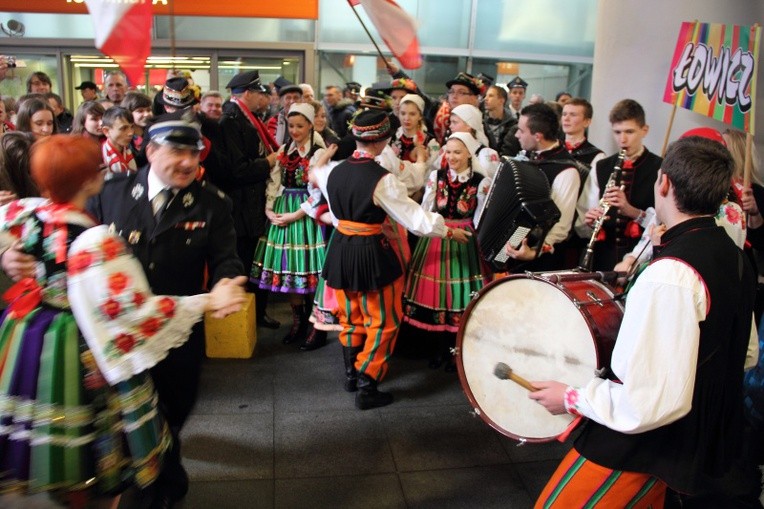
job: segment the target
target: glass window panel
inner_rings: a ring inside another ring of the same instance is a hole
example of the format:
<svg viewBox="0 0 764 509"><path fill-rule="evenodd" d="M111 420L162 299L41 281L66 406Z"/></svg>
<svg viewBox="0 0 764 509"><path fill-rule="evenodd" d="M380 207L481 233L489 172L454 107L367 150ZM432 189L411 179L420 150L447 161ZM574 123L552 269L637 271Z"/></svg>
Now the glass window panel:
<svg viewBox="0 0 764 509"><path fill-rule="evenodd" d="M189 16L175 16L175 40L202 40L256 42L278 42L282 41L299 42L312 42L314 38L314 20L259 18L196 17ZM159 39L170 39L170 16L155 16L155 37Z"/></svg>
<svg viewBox="0 0 764 509"><path fill-rule="evenodd" d="M474 45L477 50L506 51L514 53L529 53L548 54L583 57L593 57L596 16L596 0L479 0L477 4L477 18Z"/></svg>
<svg viewBox="0 0 764 509"><path fill-rule="evenodd" d="M421 46L444 48L458 48L467 49L469 42L469 35L471 8L471 0L420 0L416 2L409 2L417 7L411 11L400 2L402 6L407 12L414 13L419 25L418 32Z"/></svg>
<svg viewBox="0 0 764 509"><path fill-rule="evenodd" d="M368 55L319 51L319 76L317 82L316 94L322 93L326 86L333 85L343 86L348 81L356 81L367 87L376 82L389 82L391 78L384 64L376 57L372 57ZM439 56L425 55L422 68L412 71L403 70L429 95L436 97L446 92L445 82L455 77L459 71L466 68L466 57ZM373 59L373 64L369 65L369 59Z"/></svg>
<svg viewBox="0 0 764 509"><path fill-rule="evenodd" d="M6 24L11 18L24 24L24 39L37 38L77 38L94 39L93 25L88 14L52 14L28 13L10 13L0 12L0 19ZM6 35L2 34L4 40L3 44L6 44Z"/></svg>
<svg viewBox="0 0 764 509"><path fill-rule="evenodd" d="M416 19L419 25L418 33L421 46L467 48L468 43L471 0L398 0L397 4ZM319 4L319 42L330 43L370 44L368 37L355 16L350 10L347 0L321 0ZM362 7L358 6L356 10L378 44L386 52L381 38Z"/></svg>
<svg viewBox="0 0 764 509"><path fill-rule="evenodd" d="M278 76L282 75L288 80L294 83L300 83L301 79L300 70L301 63L299 58L295 57L244 57L237 55L230 55L220 54L218 61L218 73L219 89L223 92L227 83L237 74L241 72L253 70L258 70L262 83L269 84L273 82Z"/></svg>
<svg viewBox="0 0 764 509"><path fill-rule="evenodd" d="M500 61L505 65L499 68L499 61L493 59L475 58L473 62L473 75L480 72L496 78L496 84L504 85L518 75L529 83L526 96L526 104L532 94L539 94L546 100L553 100L560 91L567 91L573 95L586 97L590 96L590 80L580 78L590 76L591 66L582 64L570 65L561 65L515 62L506 70L507 61ZM513 71L509 74L502 74L503 70Z"/></svg>
<svg viewBox="0 0 764 509"><path fill-rule="evenodd" d="M0 83L0 95L9 95L17 98L27 93L26 82L29 76L35 72L43 72L50 77L52 84L51 91L56 93L61 94L60 84L58 80L57 57L53 55L19 52L9 53L17 58L17 67L7 72L5 78Z"/></svg>

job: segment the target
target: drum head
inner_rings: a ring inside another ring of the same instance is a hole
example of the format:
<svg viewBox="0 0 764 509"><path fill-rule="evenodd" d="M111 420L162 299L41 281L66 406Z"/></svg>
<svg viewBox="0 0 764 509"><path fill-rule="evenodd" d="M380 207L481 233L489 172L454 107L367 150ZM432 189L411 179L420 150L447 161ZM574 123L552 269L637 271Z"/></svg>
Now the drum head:
<svg viewBox="0 0 764 509"><path fill-rule="evenodd" d="M499 379L493 373L498 362L506 363L515 373L530 381L544 381L557 380L575 386L585 385L593 376L598 362L593 336L584 317L563 289L543 280L517 276L495 282L484 289L465 314L457 356L457 365L464 390L477 412L488 424L509 437L534 442L551 441L564 431L573 419L571 415L552 416L543 406L528 398L528 391L513 381Z"/></svg>

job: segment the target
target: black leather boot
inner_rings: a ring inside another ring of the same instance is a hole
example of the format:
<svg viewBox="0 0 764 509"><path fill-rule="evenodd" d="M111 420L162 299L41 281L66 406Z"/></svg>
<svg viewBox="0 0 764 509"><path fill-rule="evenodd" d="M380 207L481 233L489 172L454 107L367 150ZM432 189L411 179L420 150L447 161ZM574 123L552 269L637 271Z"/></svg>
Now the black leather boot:
<svg viewBox="0 0 764 509"><path fill-rule="evenodd" d="M355 402L355 406L361 410L371 409L388 405L393 402L393 394L382 392L377 390L377 381L364 374L359 374L357 385L359 391L356 395Z"/></svg>
<svg viewBox="0 0 764 509"><path fill-rule="evenodd" d="M357 355L362 351L362 347L343 347L343 354L346 378L344 385L344 389L348 392L353 392L357 391L358 373L355 366Z"/></svg>
<svg viewBox="0 0 764 509"><path fill-rule="evenodd" d="M305 306L292 304L292 325L289 331L282 340L282 343L287 344L291 344L303 338L305 332L304 323L305 310L304 310Z"/></svg>
<svg viewBox="0 0 764 509"><path fill-rule="evenodd" d="M445 332L435 332L431 333L434 340L434 352L430 359L428 366L431 369L439 369L445 362L446 364L451 357L448 346L448 340Z"/></svg>
<svg viewBox="0 0 764 509"><path fill-rule="evenodd" d="M327 331L321 330L316 329L315 327L311 327L311 331L307 336L305 340L300 346L300 350L305 351L311 351L322 347L327 344Z"/></svg>
<svg viewBox="0 0 764 509"><path fill-rule="evenodd" d="M281 325L279 321L272 318L266 313L266 309L270 292L259 288L254 288L256 308L256 318L258 327L264 327L270 329L278 329Z"/></svg>

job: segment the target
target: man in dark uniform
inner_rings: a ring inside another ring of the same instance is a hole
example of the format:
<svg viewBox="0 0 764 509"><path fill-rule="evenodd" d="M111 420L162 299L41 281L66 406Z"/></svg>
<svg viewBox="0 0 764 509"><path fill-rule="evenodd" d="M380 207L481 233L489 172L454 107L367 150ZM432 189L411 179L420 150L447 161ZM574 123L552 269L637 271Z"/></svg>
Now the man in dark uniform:
<svg viewBox="0 0 764 509"><path fill-rule="evenodd" d="M526 95L528 84L525 80L517 76L506 85L509 91L509 103L508 107L512 115L514 115L519 120L521 114L523 99L524 101Z"/></svg>
<svg viewBox="0 0 764 509"><path fill-rule="evenodd" d="M647 150L642 141L650 129L645 120L645 112L639 103L630 99L624 99L616 104L611 111L609 118L615 140L623 154L622 159L617 153L597 162L588 175L577 205L579 221L576 227L578 234L585 238L590 238L593 226L603 212L598 203L603 196L610 206L607 218L604 222L598 240L594 245L594 270L610 270L628 253L632 251L642 235L645 226L649 221L648 212L655 205L652 187L663 159ZM617 165L621 168L620 182L610 187L606 186Z"/></svg>
<svg viewBox="0 0 764 509"><path fill-rule="evenodd" d="M288 131L287 118L291 105L302 102L302 88L298 85L291 82L282 76L280 76L274 81L273 85L278 93L280 106L278 113L269 119L267 123L268 131L275 139L279 146L283 145L289 142L291 138ZM252 110L255 111L257 108L253 106Z"/></svg>
<svg viewBox="0 0 764 509"><path fill-rule="evenodd" d="M230 201L220 190L196 179L202 147L201 134L196 124L177 120L155 123L148 130L149 143L147 147L148 166L129 176L117 176L105 185L102 192L88 204L88 210L102 222L124 237L141 263L154 293L172 295L193 295L204 291L205 266L208 270L210 287L222 278L230 278L244 274L244 269L237 255ZM177 443L166 461L156 487L156 507L167 507L184 496L188 486L188 480L180 461L178 435L195 402L204 350L204 325L200 323L194 327L190 340L179 348L171 350L168 356L151 370L162 407Z"/></svg>
<svg viewBox="0 0 764 509"><path fill-rule="evenodd" d="M237 252L248 274L251 268L256 246L266 227L265 198L266 183L275 164L278 146L260 118L252 113L260 106L260 96L269 92L261 83L258 71L248 71L237 75L225 86L231 90L231 99L223 104L223 116L220 121L221 135L225 144L229 165L212 180L232 199L233 213ZM250 287L256 296L257 319L258 325L277 329L280 324L265 313L269 291Z"/></svg>

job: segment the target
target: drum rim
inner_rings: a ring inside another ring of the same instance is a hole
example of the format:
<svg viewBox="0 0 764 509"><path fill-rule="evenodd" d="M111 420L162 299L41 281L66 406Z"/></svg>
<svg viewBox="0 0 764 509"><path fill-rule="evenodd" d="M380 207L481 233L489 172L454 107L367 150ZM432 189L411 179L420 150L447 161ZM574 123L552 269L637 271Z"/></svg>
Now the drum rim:
<svg viewBox="0 0 764 509"><path fill-rule="evenodd" d="M488 425L503 435L507 437L523 443L547 443L555 440L561 435L555 435L547 437L524 437L511 432L503 428L496 423L489 417L478 403L467 382L461 355L461 348L463 340L465 325L474 307L481 298L492 288L508 282L512 280L523 279L533 279L541 281L551 285L556 286L555 284L548 280L538 276L533 273L527 273L523 274L513 274L493 281L479 290L477 296L470 301L462 316L457 334L456 343L456 358L455 362L462 389L466 396L474 412Z"/></svg>

